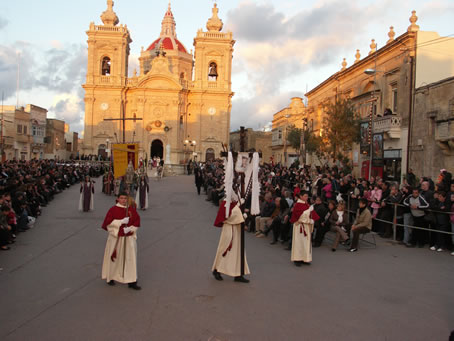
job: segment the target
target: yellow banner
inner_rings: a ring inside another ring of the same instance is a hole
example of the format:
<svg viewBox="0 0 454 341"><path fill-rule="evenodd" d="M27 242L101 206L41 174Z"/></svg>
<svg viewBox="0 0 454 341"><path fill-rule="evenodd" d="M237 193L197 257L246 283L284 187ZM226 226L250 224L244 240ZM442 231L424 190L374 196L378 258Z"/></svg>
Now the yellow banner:
<svg viewBox="0 0 454 341"><path fill-rule="evenodd" d="M138 167L138 159L139 143L129 143L127 144L113 144L112 153L113 157L114 173L114 177L118 178L125 175L129 162L131 161L135 171Z"/></svg>

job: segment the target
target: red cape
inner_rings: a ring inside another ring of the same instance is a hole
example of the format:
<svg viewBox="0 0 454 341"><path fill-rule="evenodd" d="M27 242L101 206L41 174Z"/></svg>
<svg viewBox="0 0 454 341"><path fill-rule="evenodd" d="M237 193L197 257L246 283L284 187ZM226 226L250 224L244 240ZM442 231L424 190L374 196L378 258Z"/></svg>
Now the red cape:
<svg viewBox="0 0 454 341"><path fill-rule="evenodd" d="M222 227L225 220L227 220L225 212L226 209L225 206L226 203L224 199L220 204L219 209L216 218L215 223L214 221L214 226L218 227ZM229 218L231 214L234 207L236 206L237 202L231 202L230 207Z"/></svg>
<svg viewBox="0 0 454 341"><path fill-rule="evenodd" d="M124 227L131 226L140 227L140 217L137 212L135 208L129 205L128 211L128 215L126 215L126 209L118 206L112 206L107 213L102 225L102 229L107 230L107 226L111 224L113 220L120 220L128 216L130 219L128 225L122 225L119 232L118 236L130 236L134 233L125 234L123 230Z"/></svg>
<svg viewBox="0 0 454 341"><path fill-rule="evenodd" d="M306 210L309 209L310 205L306 203L297 202L294 206L293 209L292 215L290 221L290 223L295 223ZM311 213L311 218L315 221L321 218L317 214L314 209Z"/></svg>

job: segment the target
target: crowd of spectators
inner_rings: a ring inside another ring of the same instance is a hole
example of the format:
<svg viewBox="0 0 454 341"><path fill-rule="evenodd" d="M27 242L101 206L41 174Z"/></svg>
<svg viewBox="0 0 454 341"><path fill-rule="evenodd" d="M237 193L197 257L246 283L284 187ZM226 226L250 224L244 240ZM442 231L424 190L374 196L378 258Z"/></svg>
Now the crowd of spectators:
<svg viewBox="0 0 454 341"><path fill-rule="evenodd" d="M301 193L308 193L310 202L321 219L315 222L315 229L313 235L313 247L319 247L325 238L325 234L329 231L336 233L331 249L335 251L339 243L350 245L351 228L357 223L357 213L362 212L360 202L364 202L373 218L372 231L384 238L395 238L399 243L408 247L423 247L428 245L431 250L440 252L450 249L454 256L454 236L448 233L454 233L454 182L451 174L443 168L435 182L429 177L417 178L411 169L401 183L385 181L379 177L372 177L368 180L356 177L337 167L299 167L297 163L288 168L280 165L265 164L261 166L259 178L261 185L260 205L261 209L260 215L255 217L248 215L246 222L247 230L260 238L266 237L272 232L271 244L283 243L287 245L287 249L291 249L292 228L289 222L293 205ZM218 206L224 195L224 172L222 159L196 165L194 172L199 194L202 187L207 195L207 200ZM247 201L244 212L249 213ZM395 219L396 229L392 228Z"/></svg>
<svg viewBox="0 0 454 341"><path fill-rule="evenodd" d="M54 160L41 160L19 161L13 160L0 163L0 248L5 251L10 249L10 244L14 243L19 233L24 232L32 228L36 220L40 216L42 211L56 195L73 185L83 181L84 176L97 177L103 174L106 167L100 163L93 164L74 162L61 162Z"/></svg>

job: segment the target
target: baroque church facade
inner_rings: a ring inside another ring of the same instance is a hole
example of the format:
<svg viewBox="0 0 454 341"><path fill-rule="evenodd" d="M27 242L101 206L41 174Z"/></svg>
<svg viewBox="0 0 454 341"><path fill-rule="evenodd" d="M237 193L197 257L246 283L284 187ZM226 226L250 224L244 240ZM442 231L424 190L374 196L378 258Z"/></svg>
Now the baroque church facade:
<svg viewBox="0 0 454 341"><path fill-rule="evenodd" d="M135 70L132 77L128 77L128 63L130 50L131 36L126 25L119 25L119 20L113 9L113 0L107 0L107 10L101 14L103 25L96 25L92 22L87 32L88 38L88 62L86 82L83 86L85 90L85 115L84 138L80 153L106 156L112 143L133 142L139 143L139 156L145 158L159 156L165 160L166 164L181 164L190 159L201 161L218 157L224 145L228 146L230 125L231 99L234 94L231 89L231 77L234 40L231 32L221 32L224 23L219 19L217 4L214 5L212 17L207 22L207 31L199 29L194 40L194 53L188 51L184 45L177 39L176 25L170 4L164 16L160 36L146 49L142 48L140 59L140 72Z"/></svg>

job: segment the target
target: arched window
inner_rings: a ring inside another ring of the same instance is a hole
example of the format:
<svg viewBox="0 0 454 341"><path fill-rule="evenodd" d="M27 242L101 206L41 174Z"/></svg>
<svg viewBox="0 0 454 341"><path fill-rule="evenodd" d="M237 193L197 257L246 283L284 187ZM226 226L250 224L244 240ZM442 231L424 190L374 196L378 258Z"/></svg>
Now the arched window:
<svg viewBox="0 0 454 341"><path fill-rule="evenodd" d="M111 72L111 61L109 57L104 57L102 61L102 63L101 74L104 76L110 76Z"/></svg>
<svg viewBox="0 0 454 341"><path fill-rule="evenodd" d="M205 161L213 161L215 158L215 153L214 149L210 148L209 147L206 151Z"/></svg>
<svg viewBox="0 0 454 341"><path fill-rule="evenodd" d="M218 74L217 69L217 64L215 62L211 62L209 65L208 76L208 80L211 81L217 81Z"/></svg>

